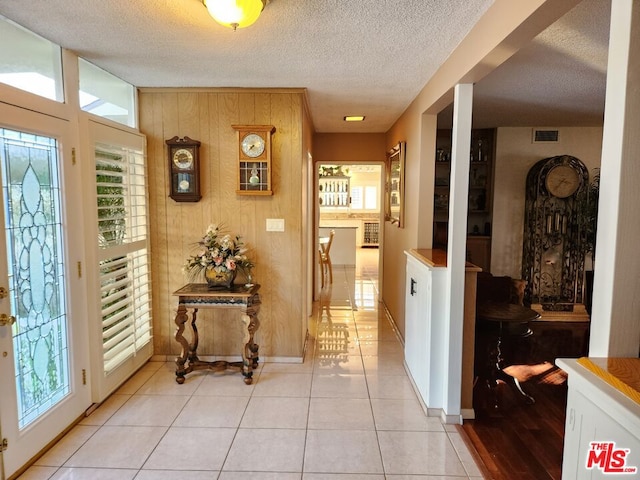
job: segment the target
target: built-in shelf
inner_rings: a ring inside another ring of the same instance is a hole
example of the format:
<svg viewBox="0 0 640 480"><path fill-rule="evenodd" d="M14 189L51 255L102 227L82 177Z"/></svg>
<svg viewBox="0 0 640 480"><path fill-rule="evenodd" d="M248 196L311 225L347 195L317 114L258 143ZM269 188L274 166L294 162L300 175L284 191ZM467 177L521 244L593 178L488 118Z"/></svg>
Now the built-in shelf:
<svg viewBox="0 0 640 480"><path fill-rule="evenodd" d="M328 176L324 177L320 176L318 183L318 188L319 204L324 207L348 208L350 204L350 178L346 176Z"/></svg>
<svg viewBox="0 0 640 480"><path fill-rule="evenodd" d="M364 221L363 224L363 241L362 246L367 247L378 246L379 242L379 222L368 222Z"/></svg>
<svg viewBox="0 0 640 480"><path fill-rule="evenodd" d="M481 248L477 248L478 239L468 243L468 261L488 269L490 262L490 241L492 218L492 197L494 142L495 129L478 129L472 131L470 150L469 185L468 198L468 235L487 237ZM446 245L441 245L443 227L448 223L449 211L449 192L451 168L451 132L447 130L438 130L436 142L436 151L434 185L434 222L441 225L440 229L434 228L434 245L446 248ZM439 230L439 238L435 238L437 230Z"/></svg>

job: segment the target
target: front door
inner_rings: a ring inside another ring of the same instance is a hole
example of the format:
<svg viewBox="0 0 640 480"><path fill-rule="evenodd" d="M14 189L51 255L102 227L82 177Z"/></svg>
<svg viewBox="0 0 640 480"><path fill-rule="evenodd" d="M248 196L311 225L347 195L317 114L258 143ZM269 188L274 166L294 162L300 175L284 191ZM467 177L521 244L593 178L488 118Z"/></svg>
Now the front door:
<svg viewBox="0 0 640 480"><path fill-rule="evenodd" d="M1 182L0 205L0 378L2 382L0 389L0 451L0 478L9 478L77 419L90 404L90 388L83 380L83 370L88 369L87 334L83 287L81 281L82 229L82 213L78 211L80 187L78 168L72 158L72 144L68 122L0 104L0 160Z"/></svg>

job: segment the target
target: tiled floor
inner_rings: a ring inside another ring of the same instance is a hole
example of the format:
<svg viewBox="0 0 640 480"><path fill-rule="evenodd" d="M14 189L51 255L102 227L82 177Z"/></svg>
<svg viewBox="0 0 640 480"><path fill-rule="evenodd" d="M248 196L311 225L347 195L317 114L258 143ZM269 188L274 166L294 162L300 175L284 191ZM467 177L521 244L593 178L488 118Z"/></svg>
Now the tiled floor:
<svg viewBox="0 0 640 480"><path fill-rule="evenodd" d="M219 373L201 371L190 374L183 385L175 384L174 363L151 362L32 466L20 479L163 480L237 479L268 480L311 480L438 479L457 480L483 477L454 426L443 426L437 418L425 416L403 367L403 349L377 298L377 249L359 250L357 267L334 267L334 283L326 288L314 315L308 355L303 364L265 363L254 374L254 384L246 386L237 372Z"/></svg>

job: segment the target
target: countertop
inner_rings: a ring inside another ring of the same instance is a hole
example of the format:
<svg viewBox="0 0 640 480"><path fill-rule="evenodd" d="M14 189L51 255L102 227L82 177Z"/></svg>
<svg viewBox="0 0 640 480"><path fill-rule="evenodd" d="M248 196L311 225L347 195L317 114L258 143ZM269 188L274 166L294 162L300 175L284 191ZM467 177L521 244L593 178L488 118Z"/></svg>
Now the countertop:
<svg viewBox="0 0 640 480"><path fill-rule="evenodd" d="M583 357L577 360L577 363L588 370L635 402L640 404L640 358L591 358Z"/></svg>
<svg viewBox="0 0 640 480"><path fill-rule="evenodd" d="M446 268L447 264L447 252L440 249L412 249L404 253L412 256L427 266L434 268ZM465 269L467 272L472 271L482 271L481 268L469 262L466 262Z"/></svg>

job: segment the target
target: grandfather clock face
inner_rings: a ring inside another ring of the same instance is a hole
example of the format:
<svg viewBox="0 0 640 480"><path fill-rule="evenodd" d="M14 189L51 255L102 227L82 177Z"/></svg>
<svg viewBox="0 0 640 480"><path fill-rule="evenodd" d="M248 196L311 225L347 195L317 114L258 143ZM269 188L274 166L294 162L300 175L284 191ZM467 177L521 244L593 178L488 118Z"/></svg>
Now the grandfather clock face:
<svg viewBox="0 0 640 480"><path fill-rule="evenodd" d="M546 175L545 184L547 191L552 195L558 198L567 198L574 194L578 189L580 185L580 180L578 172L575 168L569 165L560 164L551 168Z"/></svg>

